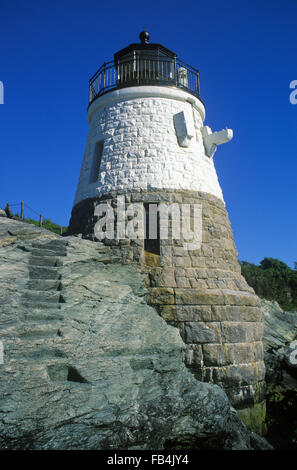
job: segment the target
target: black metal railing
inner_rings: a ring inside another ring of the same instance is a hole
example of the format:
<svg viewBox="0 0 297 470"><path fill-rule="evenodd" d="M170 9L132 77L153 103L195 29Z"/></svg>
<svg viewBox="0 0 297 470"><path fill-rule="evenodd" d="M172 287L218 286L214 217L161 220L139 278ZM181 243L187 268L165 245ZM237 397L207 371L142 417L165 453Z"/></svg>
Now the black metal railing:
<svg viewBox="0 0 297 470"><path fill-rule="evenodd" d="M89 104L98 97L112 90L129 86L146 85L174 86L185 90L197 97L200 97L199 86L199 71L180 60L167 57L140 55L123 60L122 58L116 65L114 60L103 64L89 81Z"/></svg>

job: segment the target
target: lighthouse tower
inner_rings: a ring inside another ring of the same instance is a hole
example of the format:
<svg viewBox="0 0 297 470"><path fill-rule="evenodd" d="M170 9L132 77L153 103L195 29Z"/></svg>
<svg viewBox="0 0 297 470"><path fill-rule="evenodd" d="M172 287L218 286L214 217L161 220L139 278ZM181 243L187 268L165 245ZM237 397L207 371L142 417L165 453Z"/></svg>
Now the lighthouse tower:
<svg viewBox="0 0 297 470"><path fill-rule="evenodd" d="M134 217L134 207L142 205L144 226L142 237L131 236L129 230L110 237L110 225L102 240L121 256L124 263L138 263L147 274L149 291L148 300L165 320L178 328L186 346L185 362L198 380L215 383L224 388L231 402L245 422L254 430L262 433L265 416L263 347L262 342L263 326L258 298L242 276L228 216L215 168L213 158L218 146L231 140L234 133L228 128L215 133L204 124L205 110L199 91L199 71L178 59L176 54L162 45L149 42L149 34L144 31L140 34L140 43L134 43L114 54L114 60L103 64L89 82L89 97L88 118L90 127L68 233L96 238L96 227L103 212L97 209L102 205L115 211L114 227L119 219L119 210L124 211L124 222ZM182 229L186 213L191 226L197 222L194 240ZM168 236L164 236L164 221L167 218Z"/></svg>

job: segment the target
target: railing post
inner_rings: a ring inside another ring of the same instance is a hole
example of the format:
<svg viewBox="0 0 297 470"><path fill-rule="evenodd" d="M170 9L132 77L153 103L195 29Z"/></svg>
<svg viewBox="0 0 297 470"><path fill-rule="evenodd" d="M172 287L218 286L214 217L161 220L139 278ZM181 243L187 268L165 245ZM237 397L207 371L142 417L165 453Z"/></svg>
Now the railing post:
<svg viewBox="0 0 297 470"><path fill-rule="evenodd" d="M21 219L24 219L24 203L25 202L21 201Z"/></svg>
<svg viewBox="0 0 297 470"><path fill-rule="evenodd" d="M43 220L43 216L40 214L39 226L42 227Z"/></svg>
<svg viewBox="0 0 297 470"><path fill-rule="evenodd" d="M10 204L8 203L7 202L5 209L6 214L8 218L12 218L13 216L13 215L10 208Z"/></svg>
<svg viewBox="0 0 297 470"><path fill-rule="evenodd" d="M177 86L177 70L176 57L174 57L174 78L175 86Z"/></svg>

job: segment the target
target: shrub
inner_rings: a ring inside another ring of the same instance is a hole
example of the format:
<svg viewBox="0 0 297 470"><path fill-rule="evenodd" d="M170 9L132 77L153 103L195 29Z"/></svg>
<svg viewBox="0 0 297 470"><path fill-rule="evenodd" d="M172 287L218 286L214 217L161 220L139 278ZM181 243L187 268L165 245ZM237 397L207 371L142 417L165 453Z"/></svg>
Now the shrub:
<svg viewBox="0 0 297 470"><path fill-rule="evenodd" d="M45 218L42 223L42 227L48 230L58 234L61 234L61 227L62 229L62 233L66 232L68 228L67 226L61 226L48 219ZM35 224L33 225L39 226L39 221L37 221L33 219L28 218L24 218L23 221L30 224ZM20 215L15 213L14 218L21 219Z"/></svg>
<svg viewBox="0 0 297 470"><path fill-rule="evenodd" d="M259 266L245 261L241 261L241 270L243 275L250 286L253 287L257 295L268 300L276 300L283 309L288 311L293 310L297 310L297 270L289 268L285 263L277 259L271 258L265 258L261 261Z"/></svg>

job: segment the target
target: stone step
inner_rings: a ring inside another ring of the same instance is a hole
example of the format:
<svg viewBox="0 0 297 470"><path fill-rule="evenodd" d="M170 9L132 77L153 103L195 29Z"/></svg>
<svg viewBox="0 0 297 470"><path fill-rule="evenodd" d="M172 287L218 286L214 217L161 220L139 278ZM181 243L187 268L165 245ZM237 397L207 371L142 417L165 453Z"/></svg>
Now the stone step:
<svg viewBox="0 0 297 470"><path fill-rule="evenodd" d="M55 291L59 290L61 286L61 282L58 280L43 279L39 279L35 278L37 279L32 279L28 281L27 285L28 289L33 290L54 291Z"/></svg>
<svg viewBox="0 0 297 470"><path fill-rule="evenodd" d="M62 238L57 239L53 240L52 240L44 244L46 245L43 246L49 247L52 249L51 247L62 247L64 248L69 245L69 242L66 240Z"/></svg>
<svg viewBox="0 0 297 470"><path fill-rule="evenodd" d="M69 244L68 240L64 239L65 238L57 237L59 238L51 239L35 240L32 241L32 245L33 247L42 246L52 245L55 246L66 246Z"/></svg>
<svg viewBox="0 0 297 470"><path fill-rule="evenodd" d="M28 300L24 300L23 302L23 306L29 309L31 309L31 311L36 311L36 309L55 309L60 310L62 305L62 303L52 303L39 301L37 302L33 302Z"/></svg>
<svg viewBox="0 0 297 470"><path fill-rule="evenodd" d="M53 313L45 311L43 311L40 309L34 309L36 310L24 314L24 321L33 322L37 322L35 321L42 322L58 322L63 320L65 316L61 313Z"/></svg>
<svg viewBox="0 0 297 470"><path fill-rule="evenodd" d="M62 263L60 259L56 257L46 256L38 256L32 255L29 259L29 265L40 266L51 266L53 267L62 265Z"/></svg>
<svg viewBox="0 0 297 470"><path fill-rule="evenodd" d="M102 264L107 264L121 262L121 258L120 257L110 256L112 255L107 255L99 258L98 261L104 263Z"/></svg>
<svg viewBox="0 0 297 470"><path fill-rule="evenodd" d="M51 242L49 243L36 245L34 248L39 249L52 251L57 252L67 253L67 246L65 243L57 242Z"/></svg>
<svg viewBox="0 0 297 470"><path fill-rule="evenodd" d="M96 248L99 253L109 253L110 251L110 247L108 246L103 245L99 247L96 247Z"/></svg>
<svg viewBox="0 0 297 470"><path fill-rule="evenodd" d="M57 280L61 278L61 277L57 269L58 268L51 267L29 266L29 278L32 279L42 279Z"/></svg>
<svg viewBox="0 0 297 470"><path fill-rule="evenodd" d="M23 293L23 300L27 300L31 302L44 302L55 303L59 303L61 297L60 292L55 292L39 290L28 290Z"/></svg>
<svg viewBox="0 0 297 470"><path fill-rule="evenodd" d="M40 361L44 361L56 359L57 360L62 359L66 360L64 359L68 356L62 351L57 348L48 346L40 346L40 344L32 345L28 343L27 347L22 345L21 351L17 352L13 355L13 359L17 359L17 358L25 360L33 361L35 360Z"/></svg>
<svg viewBox="0 0 297 470"><path fill-rule="evenodd" d="M33 248L31 252L32 256L48 256L52 257L52 256L56 257L57 256L66 256L67 254L67 250L62 249L58 249L52 250L54 249L38 248Z"/></svg>
<svg viewBox="0 0 297 470"><path fill-rule="evenodd" d="M28 326L23 326L21 330L19 330L18 335L18 336L21 340L23 339L32 338L37 340L38 339L46 338L50 337L52 338L59 337L59 326L57 325L46 324L42 325L33 323L32 325Z"/></svg>

